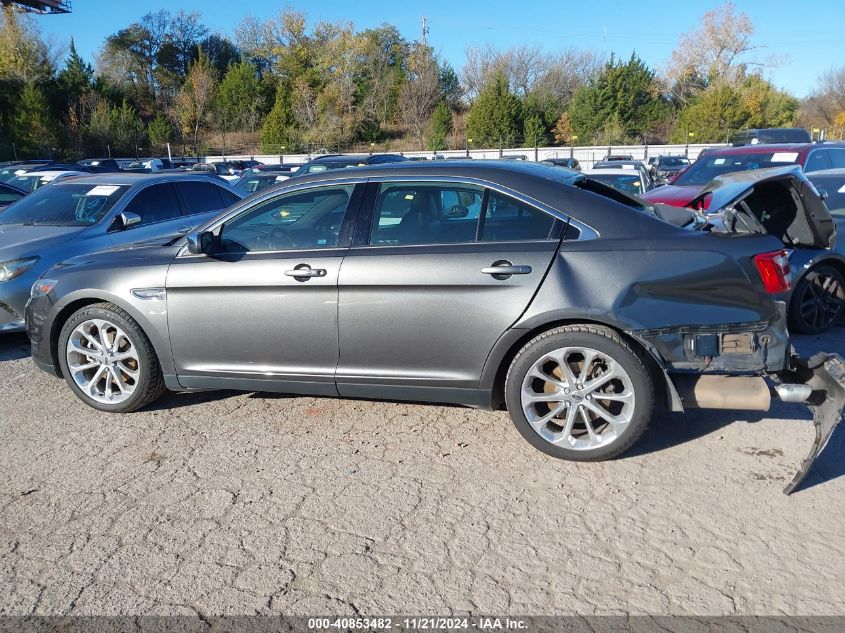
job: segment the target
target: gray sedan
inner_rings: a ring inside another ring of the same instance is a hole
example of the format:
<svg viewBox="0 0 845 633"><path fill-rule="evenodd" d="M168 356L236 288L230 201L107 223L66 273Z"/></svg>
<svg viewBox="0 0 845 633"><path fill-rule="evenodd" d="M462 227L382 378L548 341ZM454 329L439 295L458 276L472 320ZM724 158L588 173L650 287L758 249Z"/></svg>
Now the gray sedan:
<svg viewBox="0 0 845 633"><path fill-rule="evenodd" d="M221 181L201 175L159 175L107 173L66 179L43 187L0 211L0 332L23 331L25 306L33 282L46 270L58 262L74 256L135 242L153 240L160 244L206 222L220 211L243 197Z"/></svg>
<svg viewBox="0 0 845 633"><path fill-rule="evenodd" d="M768 410L771 395L765 376L780 381L778 395L793 402L827 394L834 416L817 418L820 444L837 424L845 390L830 372L845 379L836 356L812 365L791 356L782 293L788 272L783 242L762 229L731 236L681 229L656 217L651 208L602 184L566 170L511 161L434 161L326 172L258 193L183 239L170 244L75 258L49 271L34 284L26 316L34 360L42 369L64 377L72 391L89 406L107 412L131 412L159 398L167 390L228 389L463 404L488 408L507 408L518 430L532 445L555 457L580 460L607 459L629 448L643 432L657 404L678 411L691 406ZM790 209L792 246L818 247L834 239L823 204L811 214L803 204Z"/></svg>

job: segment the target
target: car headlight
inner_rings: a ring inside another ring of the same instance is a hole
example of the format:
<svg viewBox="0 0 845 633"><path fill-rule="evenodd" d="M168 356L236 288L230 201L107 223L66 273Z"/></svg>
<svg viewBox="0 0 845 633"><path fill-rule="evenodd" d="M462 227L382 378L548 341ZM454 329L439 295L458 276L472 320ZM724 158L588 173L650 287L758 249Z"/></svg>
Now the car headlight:
<svg viewBox="0 0 845 633"><path fill-rule="evenodd" d="M38 261L39 257L32 257L21 259L8 261L0 263L0 283L14 279L27 271Z"/></svg>
<svg viewBox="0 0 845 633"><path fill-rule="evenodd" d="M53 290L57 283L57 280L44 279L40 279L32 285L30 294L31 298L35 298L47 295Z"/></svg>

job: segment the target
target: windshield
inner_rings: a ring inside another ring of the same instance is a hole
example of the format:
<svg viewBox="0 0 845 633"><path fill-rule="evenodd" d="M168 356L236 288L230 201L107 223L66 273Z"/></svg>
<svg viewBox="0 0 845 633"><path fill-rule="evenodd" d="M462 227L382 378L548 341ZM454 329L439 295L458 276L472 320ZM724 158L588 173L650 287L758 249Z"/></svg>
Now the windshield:
<svg viewBox="0 0 845 633"><path fill-rule="evenodd" d="M364 164L362 163L340 162L322 162L318 163L304 165L297 170L296 175L300 175L324 172L330 170L340 169L348 167L352 167Z"/></svg>
<svg viewBox="0 0 845 633"><path fill-rule="evenodd" d="M659 158L659 165L662 167L679 167L684 166L689 164L689 159L682 157L668 156L664 156Z"/></svg>
<svg viewBox="0 0 845 633"><path fill-rule="evenodd" d="M87 226L97 223L128 190L129 186L67 184L42 188L8 207L0 216L0 224L6 225L11 224L67 226Z"/></svg>
<svg viewBox="0 0 845 633"><path fill-rule="evenodd" d="M236 190L246 195L256 192L281 182L281 180L277 180L277 176L274 174L270 176L247 176L240 179L234 186Z"/></svg>
<svg viewBox="0 0 845 633"><path fill-rule="evenodd" d="M608 185L618 190L639 196L642 192L642 187L640 177L636 172L629 175L627 174L622 175L616 174L589 174L588 177Z"/></svg>
<svg viewBox="0 0 845 633"><path fill-rule="evenodd" d="M43 175L34 174L32 175L25 175L17 176L9 180L8 184L15 186L27 192L31 192L49 183L52 180L43 176Z"/></svg>
<svg viewBox="0 0 845 633"><path fill-rule="evenodd" d="M0 182L8 182L13 179L22 174L26 173L29 170L20 166L8 166L0 169Z"/></svg>
<svg viewBox="0 0 845 633"><path fill-rule="evenodd" d="M681 186L703 186L716 177L726 173L774 167L780 167L798 162L799 152L784 152L774 151L724 155L710 154L701 157L686 170L673 184Z"/></svg>

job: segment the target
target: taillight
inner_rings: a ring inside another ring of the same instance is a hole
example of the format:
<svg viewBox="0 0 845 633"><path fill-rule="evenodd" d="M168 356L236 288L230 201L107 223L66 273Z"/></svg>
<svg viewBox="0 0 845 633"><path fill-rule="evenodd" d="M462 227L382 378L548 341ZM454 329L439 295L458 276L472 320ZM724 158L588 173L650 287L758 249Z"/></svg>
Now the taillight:
<svg viewBox="0 0 845 633"><path fill-rule="evenodd" d="M785 250L759 254L754 256L754 261L763 282L766 291L772 294L786 292L789 288L789 283L788 279L790 268L788 254Z"/></svg>

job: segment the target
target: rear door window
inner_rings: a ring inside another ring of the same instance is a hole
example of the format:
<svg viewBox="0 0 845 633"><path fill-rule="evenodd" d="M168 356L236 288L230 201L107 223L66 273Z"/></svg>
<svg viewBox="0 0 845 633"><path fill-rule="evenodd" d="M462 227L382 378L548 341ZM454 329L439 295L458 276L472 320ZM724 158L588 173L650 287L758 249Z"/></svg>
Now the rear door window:
<svg viewBox="0 0 845 633"><path fill-rule="evenodd" d="M211 183L195 181L187 181L174 184L182 195L183 200L186 206L185 211L185 215L189 215L208 212L222 209L227 206L224 201L221 195L221 188Z"/></svg>
<svg viewBox="0 0 845 633"><path fill-rule="evenodd" d="M483 199L484 188L456 183L382 183L379 188L370 241L371 245L379 246L460 243L475 241Z"/></svg>
<svg viewBox="0 0 845 633"><path fill-rule="evenodd" d="M174 186L170 182L146 187L135 196L128 204L125 211L140 215L142 225L174 219L181 215L181 206Z"/></svg>

